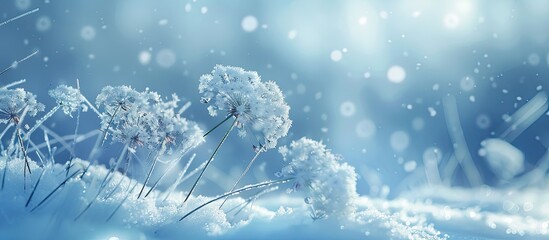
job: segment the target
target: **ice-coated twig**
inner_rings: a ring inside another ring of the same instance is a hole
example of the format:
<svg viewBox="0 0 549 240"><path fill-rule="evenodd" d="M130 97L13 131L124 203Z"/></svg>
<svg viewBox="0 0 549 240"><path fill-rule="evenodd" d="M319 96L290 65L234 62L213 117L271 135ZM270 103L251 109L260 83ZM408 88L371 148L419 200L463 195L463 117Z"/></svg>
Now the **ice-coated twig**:
<svg viewBox="0 0 549 240"><path fill-rule="evenodd" d="M43 116L43 117L36 121L35 125L29 130L28 130L26 134L25 139L30 139L30 137L34 131L38 129L42 124L54 114L55 114L56 111L60 109L61 105L57 105L51 109L48 113Z"/></svg>
<svg viewBox="0 0 549 240"><path fill-rule="evenodd" d="M238 121L238 117L235 117L235 118L231 126L227 131L214 151L206 163L200 174L195 182L192 187L185 199L184 204L188 199L196 187L201 178L208 167L211 163L220 148L227 138L230 133L234 128L236 125Z"/></svg>
<svg viewBox="0 0 549 240"><path fill-rule="evenodd" d="M262 150L258 150L253 158L251 159L243 173L241 174L229 192L233 191L237 186L238 184L250 169L253 163L263 151ZM229 197L225 198L219 207L219 209L221 209L225 203L228 199L228 198Z"/></svg>
<svg viewBox="0 0 549 240"><path fill-rule="evenodd" d="M117 206L114 210L109 216L106 220L106 222L110 221L110 220L116 213L125 202L134 190L135 188L138 184L138 182L136 182L127 193L120 203Z"/></svg>
<svg viewBox="0 0 549 240"><path fill-rule="evenodd" d="M12 69L17 67L18 65L19 64L27 60L35 55L39 52L38 50L34 50L32 53L19 60L14 61L10 66L5 68L5 69L0 72L0 76L1 75Z"/></svg>
<svg viewBox="0 0 549 240"><path fill-rule="evenodd" d="M25 205L25 208L28 207L29 203L30 203L35 192L38 186L46 171L46 167L44 167L39 177L36 182L32 191L28 198L28 199Z"/></svg>
<svg viewBox="0 0 549 240"><path fill-rule="evenodd" d="M99 196L105 188L108 183L111 182L109 178L118 167L125 154L127 153L128 149L128 145L125 145L121 153L118 158L117 162L112 166L111 167L103 179L96 194L84 209L75 217L74 221L77 221L93 204L98 198Z"/></svg>
<svg viewBox="0 0 549 240"><path fill-rule="evenodd" d="M166 192L163 202L167 200L171 194L179 185L182 181L183 176L185 176L185 175L196 156L196 154L193 154L180 173L177 178L175 182L170 186ZM198 169L200 169L203 167L202 165L205 165L205 162L195 169L194 173L198 172ZM172 165L170 168L165 171L164 175L165 175L176 165ZM192 172L187 176L192 176L194 172Z"/></svg>
<svg viewBox="0 0 549 240"><path fill-rule="evenodd" d="M283 184L292 180L294 179L292 178L288 178L286 179L279 180L273 181L268 181L256 184L248 185L239 189L229 192L228 192L210 200L192 210L181 218L178 220L180 221L184 220L187 217L198 210L214 202L229 196L240 194L242 192L249 190L265 187L271 186L277 184Z"/></svg>
<svg viewBox="0 0 549 240"><path fill-rule="evenodd" d="M101 146L103 146L105 141L106 141L108 134L109 129L112 124L114 120L116 115L118 112L118 111L123 107L119 106L114 110L114 112L111 116L111 118L108 123L106 127L106 129L102 130L104 134L102 138Z"/></svg>
<svg viewBox="0 0 549 240"><path fill-rule="evenodd" d="M0 23L0 27L1 27L11 22L26 16L36 12L39 11L39 8L38 8L31 10L14 17L11 18Z"/></svg>
<svg viewBox="0 0 549 240"><path fill-rule="evenodd" d="M43 199L33 208L32 207L31 212L35 211L35 210L43 204L57 191L62 187L71 179L78 174L81 170L78 170L76 171L68 177L66 178L55 188Z"/></svg>
<svg viewBox="0 0 549 240"><path fill-rule="evenodd" d="M19 85L26 82L26 79L21 79L23 80L16 81L1 87L0 88L1 89L7 89L11 87Z"/></svg>
<svg viewBox="0 0 549 240"><path fill-rule="evenodd" d="M548 108L548 97L545 92L541 92L536 95L520 108L510 117L510 121L505 123L501 126L499 130L501 133L500 138L508 142L512 142L514 140L537 120L547 112Z"/></svg>
<svg viewBox="0 0 549 240"><path fill-rule="evenodd" d="M280 188L277 186L276 186L266 189L260 191L255 194L247 199L243 202L239 204L227 211L225 212L227 213L231 212L239 208L233 215L235 216L237 215L248 206L253 206L253 203L260 197L268 193L278 190Z"/></svg>
<svg viewBox="0 0 549 240"><path fill-rule="evenodd" d="M6 135L6 134L10 128L14 126L14 124L10 122L6 128L4 128L4 132L3 130L1 134L0 132L0 140L5 137L3 136ZM2 149L4 145L3 144L0 144L1 145L2 145Z"/></svg>
<svg viewBox="0 0 549 240"><path fill-rule="evenodd" d="M101 116L101 115L95 106L83 95L82 96L82 97L84 101L92 110L94 112L99 116Z"/></svg>
<svg viewBox="0 0 549 240"><path fill-rule="evenodd" d="M473 186L480 186L483 182L479 171L475 165L468 148L461 125L455 97L448 95L443 98L444 115L446 121L449 134L454 146L454 156L456 160L462 167L464 171L465 175L469 182Z"/></svg>
<svg viewBox="0 0 549 240"><path fill-rule="evenodd" d="M52 150L50 141L48 135L46 131L43 131L44 135L44 139L45 143L44 143L47 148L51 163L52 167L55 163L54 158ZM38 147L37 149L39 149Z"/></svg>
<svg viewBox="0 0 549 240"><path fill-rule="evenodd" d="M57 134L53 131L43 125L40 125L39 127L46 132L55 139L59 143L64 147L69 150L70 154L74 154L71 150L70 146L65 139ZM66 138L69 140L72 139L72 135L70 135Z"/></svg>
<svg viewBox="0 0 549 240"><path fill-rule="evenodd" d="M6 156L5 158L4 167L2 178L2 181L0 190L3 190L4 188L5 182L5 178L7 173L8 163L8 158L10 157Z"/></svg>
<svg viewBox="0 0 549 240"><path fill-rule="evenodd" d="M191 105L191 102L189 101L187 102L182 106L178 112L179 115L183 114Z"/></svg>
<svg viewBox="0 0 549 240"><path fill-rule="evenodd" d="M72 134L64 136L63 136L58 139L49 140L48 134L48 131L44 131L44 134L45 142L32 147L27 151L34 151L39 150L45 148L49 148L48 152L52 153L50 149L52 145L61 142L66 142L74 139L74 137ZM93 130L84 134L80 134L76 139L76 142L79 143L97 135L100 135L101 132L98 130ZM59 151L61 152L67 149L68 144L65 144Z"/></svg>
<svg viewBox="0 0 549 240"><path fill-rule="evenodd" d="M167 174L169 172L180 162L183 157L187 152L188 151L183 151L177 159L172 162L170 166L166 169L153 185L147 192L144 197L146 198L156 187L159 183ZM180 176L181 175L184 175L189 167L190 161L191 163L196 155L197 154L193 154L193 155L187 164L181 172Z"/></svg>

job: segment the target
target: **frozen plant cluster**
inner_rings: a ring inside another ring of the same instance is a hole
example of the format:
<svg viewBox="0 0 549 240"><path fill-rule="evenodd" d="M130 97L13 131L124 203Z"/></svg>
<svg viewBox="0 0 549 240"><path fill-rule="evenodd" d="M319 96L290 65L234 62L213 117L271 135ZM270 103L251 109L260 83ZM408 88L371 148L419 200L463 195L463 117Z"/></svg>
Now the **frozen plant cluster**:
<svg viewBox="0 0 549 240"><path fill-rule="evenodd" d="M197 124L182 117L180 112L175 109L178 107L179 98L174 94L171 99L164 100L158 93L147 90L139 92L128 86L105 86L97 97L96 104L100 110L103 110L100 115L101 123L101 128L105 133L105 137L110 133L113 139L122 143L126 144L132 149L142 146L149 148L157 148L165 150L167 146L172 146L179 151L184 152L195 147L203 142L202 131Z"/></svg>
<svg viewBox="0 0 549 240"><path fill-rule="evenodd" d="M285 103L283 95L277 84L271 81L266 82L262 82L260 76L254 71L247 71L239 67L216 65L210 74L203 75L200 79L199 92L203 95L202 102L208 104L208 111L211 116L217 116L218 111L225 112L227 117L233 117L237 118L240 136L246 136L248 131L256 137L259 145L269 149L276 147L279 138L286 136L292 122L289 118L289 113L290 107Z"/></svg>
<svg viewBox="0 0 549 240"><path fill-rule="evenodd" d="M341 161L341 157L333 154L325 145L319 142L304 137L291 143L289 147L284 146L279 148L279 150L287 164L281 171L281 176L294 178L293 189L298 192L302 192L305 196L305 202L311 206L311 215L313 219L318 219L330 216L334 216L343 219L352 219L356 210L355 202L358 197L356 190L356 180L357 176L353 167Z"/></svg>
<svg viewBox="0 0 549 240"><path fill-rule="evenodd" d="M179 98L175 94L167 99L148 89L140 92L129 86L105 86L97 96L95 105L89 102L78 88L61 85L49 92L57 104L27 131L18 126L9 142L9 146L20 145L19 151L3 152L0 158L0 171L2 175L2 189L0 193L0 219L7 219L5 225L0 224L0 231L9 231L8 237L27 238L29 233L21 226L36 225L46 237L75 238L83 233L110 232L121 238L153 238L168 239L191 232L192 236L217 235L248 225L253 229L276 233L277 228L265 229L264 221L287 227L317 220L324 227L338 225L350 227L343 236L363 236L365 227L373 224L364 218L377 218L374 228L384 229L373 234L380 237L388 235L412 239L416 236L428 236L424 239L438 239L438 233L420 222L413 222L410 228L398 218L390 217L372 207L359 210L355 168L343 162L341 157L333 154L323 143L304 137L278 149L286 163L280 173L281 179L266 181L237 188L238 180L231 190L216 197L204 197L176 190L179 185L202 170L194 187L234 126L241 127L241 135L247 131L261 135L260 147L241 177L246 173L259 154L276 146L278 140L287 134L292 121L288 117L289 109L279 88L274 82L261 82L257 73L238 68L217 65L211 75L203 75L200 80L200 90L207 99L209 95L214 99L208 110L227 110L227 118L213 129L232 117L234 122L208 161L191 171L187 171L194 158L194 154L179 172L177 180L166 190L156 186L183 157L205 140L206 135L197 124L182 117L186 107L179 108ZM36 116L45 106L37 102L34 95L19 88L12 91L4 86L0 100L5 121L18 124L23 115ZM114 143L121 143L125 148L110 168L77 158L79 153L74 151L76 143L97 135L96 143L91 150L90 161L100 159L102 143L109 139ZM69 137L60 137L43 125L60 108L68 116L77 111L77 131ZM96 134L77 134L80 111L91 107L101 122ZM253 205L259 197L264 198L290 181L292 190L302 195L301 201L287 201L281 205L278 197L260 205ZM138 174L128 174L131 159L148 155L143 163L151 166L146 179L140 179ZM55 163L57 143L71 151L71 157L66 165ZM152 185L148 184L157 161L164 157L169 158L163 172ZM36 143L30 138L31 133L43 129L44 143ZM260 191L245 199L228 197L254 191ZM123 173L117 171L123 158L128 161ZM57 225L52 227L44 222L53 216ZM213 203L224 199L225 209ZM41 163L31 160L30 154L38 156ZM0 136L1 140L11 128L7 127Z"/></svg>

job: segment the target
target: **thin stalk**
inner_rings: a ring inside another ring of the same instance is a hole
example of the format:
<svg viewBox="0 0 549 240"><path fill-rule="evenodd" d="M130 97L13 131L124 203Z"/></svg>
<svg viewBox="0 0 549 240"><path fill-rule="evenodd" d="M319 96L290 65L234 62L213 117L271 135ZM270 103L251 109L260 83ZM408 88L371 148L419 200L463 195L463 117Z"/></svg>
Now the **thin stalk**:
<svg viewBox="0 0 549 240"><path fill-rule="evenodd" d="M191 189L185 199L184 202L185 203L188 199L196 187L199 181L202 177L204 173L213 160L218 151L222 145L225 141L231 131L233 130L237 123L238 117L236 117L233 122L231 126L227 131L216 148L204 167L201 172L199 176L193 185Z"/></svg>
<svg viewBox="0 0 549 240"><path fill-rule="evenodd" d="M0 27L9 23L16 20L31 14L35 12L39 11L39 8L37 8L32 10L31 10L14 17L11 18L5 21L0 23Z"/></svg>
<svg viewBox="0 0 549 240"><path fill-rule="evenodd" d="M82 96L82 97L84 101L92 110L94 112L100 117L101 115L95 106L83 95Z"/></svg>
<svg viewBox="0 0 549 240"><path fill-rule="evenodd" d="M0 88L1 89L8 89L8 88L22 84L26 82L26 79L21 79L23 80L16 81L8 84L1 87Z"/></svg>
<svg viewBox="0 0 549 240"><path fill-rule="evenodd" d="M233 186L229 192L233 191L237 186L238 184L246 174L248 172L252 165L255 160L257 159L261 152L263 152L264 151L260 150L259 151L258 150L253 158L252 158L244 171L240 176ZM220 204L219 209L223 208L222 207L228 199L230 197L226 197L228 198L225 198L221 205Z"/></svg>
<svg viewBox="0 0 549 240"><path fill-rule="evenodd" d="M28 207L29 203L30 203L33 196L38 186L46 171L46 168L44 167L39 177L36 182L32 191L25 205L25 208Z"/></svg>
<svg viewBox="0 0 549 240"><path fill-rule="evenodd" d="M44 135L44 139L45 143L44 144L46 145L50 159L50 163L52 166L55 165L55 160L54 162L53 154L50 141L48 135L46 131L43 131Z"/></svg>
<svg viewBox="0 0 549 240"><path fill-rule="evenodd" d="M105 176L99 187L97 194L95 196L81 212L75 217L74 221L77 221L92 205L97 199L104 189L110 180L109 177L118 167L124 156L127 152L128 148L128 145L125 145L115 165L111 167Z"/></svg>
<svg viewBox="0 0 549 240"><path fill-rule="evenodd" d="M229 192L228 192L208 201L192 210L181 218L178 220L181 221L193 213L202 208L214 202L224 198L228 196L236 195L248 190L260 188L269 186L277 184L282 184L290 181L294 179L292 178L287 178L289 179L285 179L274 181L269 181L251 185L246 186L236 190Z"/></svg>
<svg viewBox="0 0 549 240"><path fill-rule="evenodd" d="M193 154L193 155L189 160L180 173L178 177L174 183L169 187L167 192L162 202L166 201L172 193L182 181L183 176L185 176L185 175L196 156L196 154ZM170 169L163 174L165 175ZM190 175L193 173L191 172L189 175Z"/></svg>
<svg viewBox="0 0 549 240"><path fill-rule="evenodd" d="M109 216L106 220L106 222L110 221L110 220L116 213L125 202L131 194L137 185L138 183L137 181L131 188L126 195L114 210Z"/></svg>
<svg viewBox="0 0 549 240"><path fill-rule="evenodd" d="M148 182L153 171L158 160L158 153L157 153L152 163L150 170L149 170L145 180L139 193L137 197L138 200L141 196Z"/></svg>
<svg viewBox="0 0 549 240"><path fill-rule="evenodd" d="M81 109L79 106L77 110L76 124L74 132L74 136L73 141L71 144L72 150L71 156L69 162L69 168L67 168L66 174L68 175L72 161L75 157L76 144L76 140L80 123L80 119ZM76 80L77 84L77 88L80 93L80 84L78 79ZM80 95L82 95L81 93Z"/></svg>
<svg viewBox="0 0 549 240"><path fill-rule="evenodd" d="M206 137L208 135L214 130L224 123L232 117L234 116L232 115L227 116L223 121L222 121L215 126L203 135L203 137Z"/></svg>
<svg viewBox="0 0 549 240"><path fill-rule="evenodd" d="M5 182L5 178L7 174L8 162L9 155L5 157L5 164L2 178L1 189L2 191L4 188Z"/></svg>
<svg viewBox="0 0 549 240"><path fill-rule="evenodd" d="M6 127L0 134L0 139L2 139L10 128L14 126L14 124L10 122Z"/></svg>
<svg viewBox="0 0 549 240"><path fill-rule="evenodd" d="M244 205L233 214L235 216L237 215L248 206L250 206L251 209L253 206L253 205L258 198L268 193L278 190L279 187L277 186L263 190L259 192L253 196L247 199Z"/></svg>
<svg viewBox="0 0 549 240"><path fill-rule="evenodd" d="M24 156L25 163L24 170L24 190L26 190L26 172L28 169L29 174L31 174L31 171L26 150L23 140L21 136L20 128L17 128L17 135L21 150Z"/></svg>
<svg viewBox="0 0 549 240"><path fill-rule="evenodd" d="M188 151L186 150L184 151L182 151L181 155L175 160L173 162L163 173L157 180L145 195L144 197L146 198L156 187L159 183L167 174L169 172L174 168ZM183 175L186 172L190 164L193 160L196 155L197 154L193 154L193 155L187 164L181 172Z"/></svg>
<svg viewBox="0 0 549 240"><path fill-rule="evenodd" d="M32 207L31 212L35 211L35 210L43 204L57 191L62 187L72 178L77 175L80 171L81 170L78 170L76 171L68 177L66 178L55 188L43 199L33 208Z"/></svg>
<svg viewBox="0 0 549 240"><path fill-rule="evenodd" d="M26 133L25 139L29 139L32 133L48 119L60 109L61 105L57 105L54 107L46 114L40 119L36 121L35 125Z"/></svg>
<svg viewBox="0 0 549 240"><path fill-rule="evenodd" d="M104 134L102 139L101 146L103 146L103 145L106 140L110 126L114 120L114 118L118 112L121 107L119 105L115 110L112 116L107 125L106 129L104 130Z"/></svg>
<svg viewBox="0 0 549 240"><path fill-rule="evenodd" d="M39 52L38 50L34 50L32 53L19 60L14 61L10 66L5 68L5 69L0 72L0 76L1 75L12 69L17 67L18 65L19 64L27 60L35 55ZM1 27L1 23L0 25Z"/></svg>

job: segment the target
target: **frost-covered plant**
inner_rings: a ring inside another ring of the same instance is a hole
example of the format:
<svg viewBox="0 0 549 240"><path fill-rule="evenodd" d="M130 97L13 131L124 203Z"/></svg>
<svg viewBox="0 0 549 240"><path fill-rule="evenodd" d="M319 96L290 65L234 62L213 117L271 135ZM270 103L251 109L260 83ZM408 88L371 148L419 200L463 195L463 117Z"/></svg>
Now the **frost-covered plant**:
<svg viewBox="0 0 549 240"><path fill-rule="evenodd" d="M13 123L16 125L18 125L22 116L24 112L30 116L36 116L37 112L44 111L44 105L38 102L35 95L20 88L14 89L0 89L0 123Z"/></svg>
<svg viewBox="0 0 549 240"><path fill-rule="evenodd" d="M63 109L64 114L68 115L72 117L72 113L76 112L81 106L83 111L87 111L87 106L83 104L84 100L83 96L78 89L70 86L64 85L60 85L57 87L49 91L49 95L54 98L59 107Z"/></svg>
<svg viewBox="0 0 549 240"><path fill-rule="evenodd" d="M0 88L0 123L8 124L7 125L0 135L0 140L6 132L13 126L15 126L15 130L10 141L7 153L5 154L10 155L13 148L12 147L15 141L15 136L17 136L17 141L19 144L19 148L22 153L25 160L25 166L23 170L25 181L27 172L27 170L30 175L31 171L29 164L28 156L21 132L21 122L25 115L34 116L39 112L44 110L44 105L38 102L35 95L20 88L14 89ZM4 179L2 182L2 188L4 184ZM26 184L24 182L24 188L26 188Z"/></svg>
<svg viewBox="0 0 549 240"><path fill-rule="evenodd" d="M65 85L60 85L57 87L49 91L49 95L56 101L57 105L54 107L46 114L40 119L36 121L35 125L27 132L27 138L29 138L31 134L56 112L60 109L62 109L65 115L72 117L72 113L76 112L81 106L83 111L87 111L88 107L84 104L84 98L79 89L75 88Z"/></svg>
<svg viewBox="0 0 549 240"><path fill-rule="evenodd" d="M101 128L104 133L103 141L105 141L110 132L112 139L129 145L131 149L141 145L152 146L148 140L154 141L150 135L152 131L147 112L150 107L151 102L159 101L160 96L156 93L147 91L139 92L128 86L117 86L119 87L105 86L95 100L99 110L103 110L100 116L101 122Z"/></svg>
<svg viewBox="0 0 549 240"><path fill-rule="evenodd" d="M216 117L219 111L226 113L226 118L212 129L206 133L206 135L229 119L234 118L233 123L222 139L214 152L211 156L189 193L188 197L194 190L201 177L213 159L218 150L235 126L239 127L239 134L242 138L249 133L256 137L257 145L252 146L257 153L250 161L245 169L232 188L231 191L235 189L240 181L250 168L261 152L276 147L279 138L286 136L292 122L289 118L289 112L290 108L284 100L284 97L278 86L272 81L266 82L262 82L259 75L254 71L247 71L238 67L216 65L210 74L201 75L199 86L199 91L202 95L202 102L209 105L207 109L210 115Z"/></svg>
<svg viewBox="0 0 549 240"><path fill-rule="evenodd" d="M287 164L282 168L281 175L287 178L291 176L294 180L292 191L301 192L305 197L305 202L311 206L311 216L314 220L326 216L335 216L339 218L350 218L354 213L356 209L355 202L358 197L356 190L356 180L357 176L353 167L341 161L341 157L333 154L325 145L319 142L304 137L291 143L289 147L285 146L278 148Z"/></svg>
<svg viewBox="0 0 549 240"><path fill-rule="evenodd" d="M155 152L150 169L148 173L143 186L138 197L142 195L145 185L147 184L157 162L161 156L177 154L173 163L177 163L186 152L203 142L203 132L196 123L189 121L181 116L182 111L175 111L178 106L179 98L174 94L170 100L165 100L158 94L147 89L143 92L139 92L128 86L120 86L116 87L106 86L97 97L97 104L100 110L104 111L100 114L102 128L105 133L104 140L110 132L113 140L125 144L131 151L135 151L137 147L143 147ZM118 161L115 167L119 165Z"/></svg>
<svg viewBox="0 0 549 240"><path fill-rule="evenodd" d="M268 149L276 147L277 142L279 138L286 136L292 122L289 118L289 113L290 107L285 103L283 95L277 84L271 81L267 82L262 82L260 76L254 71L247 71L238 67L216 65L211 73L200 77L199 92L203 95L202 102L209 104L208 109L210 115L214 117L218 115L218 111L224 112L227 118L235 117L239 131L239 135L243 137L247 135L248 132L256 137L259 145Z"/></svg>

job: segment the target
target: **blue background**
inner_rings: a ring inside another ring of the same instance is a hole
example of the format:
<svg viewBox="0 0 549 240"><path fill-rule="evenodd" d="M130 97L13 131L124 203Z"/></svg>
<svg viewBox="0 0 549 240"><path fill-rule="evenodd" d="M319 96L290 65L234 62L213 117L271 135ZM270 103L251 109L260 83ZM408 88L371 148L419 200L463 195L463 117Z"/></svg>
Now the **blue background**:
<svg viewBox="0 0 549 240"><path fill-rule="evenodd" d="M453 152L442 105L443 96L455 96L466 142L485 184L497 186L498 182L483 158L477 154L482 140L498 135L505 114L511 115L539 92L548 88L549 32L549 1L343 1L206 1L135 1L7 0L0 3L0 21L39 7L37 12L0 28L0 67L6 67L38 48L39 54L0 76L0 85L25 78L24 86L50 108L56 104L47 96L47 90L61 83L74 86L79 78L83 93L92 101L104 85L130 85L140 91L148 87L166 96L174 92L193 105L184 115L200 124L205 131L223 119L208 116L206 108L199 101L198 80L201 75L210 72L215 64L233 65L256 71L266 80L275 80L284 92L291 108L291 118L294 122L288 137L281 141L281 145L304 136L323 141L334 152L342 155L359 172L358 193L384 196L380 188L390 189L389 197L395 197L400 192L425 183L422 167L423 152L430 147L438 147L442 154L441 167ZM230 186L231 181L219 180L225 177L236 178L253 154L250 142L234 134L223 147L209 175L209 188L200 188L199 193L218 193ZM527 170L533 168L546 149L548 118L544 115L511 143L525 154ZM246 183L270 178L284 164L275 149L260 157ZM46 124L62 135L73 133L74 120L58 114ZM196 165L205 160L224 132L220 129L207 139L207 143L197 149ZM390 138L395 131L405 131L411 141L401 152L391 147ZM89 112L82 115L82 131L97 130L99 123L94 114ZM401 83L389 82L387 72L393 65L405 69L406 77ZM365 120L375 123L375 132L371 135L357 132L357 126ZM254 16L259 23L253 32L243 30L242 21L247 16ZM452 178L452 185L469 186L459 168ZM121 146L111 145L100 159L104 163L120 150ZM474 88L468 91L460 86L467 76L474 80ZM477 118L487 115L491 123L484 128L478 127ZM89 149L85 144L78 144L77 156L86 157ZM416 161L416 171L406 172L403 162ZM143 50L150 53L150 60L146 65L138 59ZM331 57L334 51L342 53L341 59ZM437 115L431 116L428 108L435 110ZM355 111L350 111L346 102L350 102ZM161 53L167 51L169 56L162 59ZM95 33L86 35L91 26ZM65 156L56 159L63 163ZM171 64L170 55L176 57Z"/></svg>

